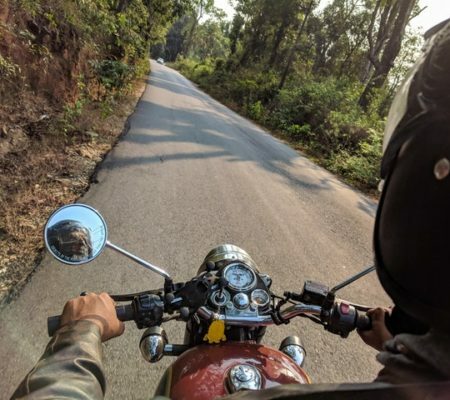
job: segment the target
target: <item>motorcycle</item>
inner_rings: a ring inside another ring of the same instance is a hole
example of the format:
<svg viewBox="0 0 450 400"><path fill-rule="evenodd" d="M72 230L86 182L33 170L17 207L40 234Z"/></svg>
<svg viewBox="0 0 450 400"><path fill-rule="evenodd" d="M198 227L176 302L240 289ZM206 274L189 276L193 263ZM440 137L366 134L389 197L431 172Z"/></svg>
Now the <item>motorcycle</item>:
<svg viewBox="0 0 450 400"><path fill-rule="evenodd" d="M283 384L306 384L312 382L303 367L306 352L298 336L289 336L282 341L278 350L261 344L268 326L286 324L295 317L305 317L322 326L331 333L346 337L355 329L370 329L370 319L365 313L370 308L340 299L336 296L337 291L372 271L375 267L370 267L331 289L321 283L306 281L301 292L284 292L281 297L271 291L272 278L261 271L247 252L236 246L228 244L217 246L207 254L195 277L189 281L176 283L166 271L130 253L109 241L106 222L93 207L81 204L72 204L59 209L50 216L44 231L46 247L56 259L66 264L79 265L92 261L107 247L127 257L164 278L164 288L125 295L111 295L115 303L124 303L115 307L120 321L134 321L138 329L145 329L139 344L143 358L151 363L157 363L164 356L178 357L164 374L154 395L164 395L176 400L185 399L196 393L195 398L203 400L224 396L242 390L260 390ZM185 322L184 344L170 344L162 325L170 319ZM60 326L60 316L48 317L48 332L51 337Z"/></svg>

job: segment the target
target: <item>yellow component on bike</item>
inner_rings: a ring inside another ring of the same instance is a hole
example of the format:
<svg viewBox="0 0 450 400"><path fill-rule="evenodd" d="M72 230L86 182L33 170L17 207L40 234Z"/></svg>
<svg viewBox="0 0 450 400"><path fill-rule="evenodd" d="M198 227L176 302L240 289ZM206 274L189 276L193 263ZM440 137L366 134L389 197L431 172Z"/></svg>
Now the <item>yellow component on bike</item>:
<svg viewBox="0 0 450 400"><path fill-rule="evenodd" d="M204 336L203 340L208 342L210 344L216 343L220 343L220 341L226 341L225 330L225 324L223 320L214 320L210 325L208 331L208 333Z"/></svg>

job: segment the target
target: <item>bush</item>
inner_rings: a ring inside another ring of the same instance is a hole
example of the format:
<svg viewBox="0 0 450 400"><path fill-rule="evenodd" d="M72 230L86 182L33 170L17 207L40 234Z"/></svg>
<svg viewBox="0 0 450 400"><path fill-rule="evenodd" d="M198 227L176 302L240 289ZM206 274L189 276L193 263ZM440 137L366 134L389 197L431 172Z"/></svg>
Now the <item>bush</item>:
<svg viewBox="0 0 450 400"><path fill-rule="evenodd" d="M194 73L195 80L199 80L203 78L209 77L213 72L214 68L210 65L206 64L197 64L193 71Z"/></svg>
<svg viewBox="0 0 450 400"><path fill-rule="evenodd" d="M351 154L345 150L343 150L333 155L328 162L328 166L332 171L341 175L347 178L360 186L373 189L377 187L379 179L379 172L382 155L382 134L372 130L368 139L361 142L357 151Z"/></svg>
<svg viewBox="0 0 450 400"><path fill-rule="evenodd" d="M249 117L257 121L261 121L263 120L264 112L264 108L260 100L259 100L247 107L247 113Z"/></svg>
<svg viewBox="0 0 450 400"><path fill-rule="evenodd" d="M11 83L19 76L21 71L19 66L11 61L12 60L8 58L4 58L0 53L0 76L7 81Z"/></svg>
<svg viewBox="0 0 450 400"><path fill-rule="evenodd" d="M296 140L304 142L310 142L313 138L313 131L312 133L311 128L309 124L301 125L294 124L287 127L286 132L290 138Z"/></svg>
<svg viewBox="0 0 450 400"><path fill-rule="evenodd" d="M129 84L133 79L135 75L135 68L124 63L120 61L108 60L102 60L100 61L91 61L90 63L96 75L98 82L108 90L116 90L125 86Z"/></svg>

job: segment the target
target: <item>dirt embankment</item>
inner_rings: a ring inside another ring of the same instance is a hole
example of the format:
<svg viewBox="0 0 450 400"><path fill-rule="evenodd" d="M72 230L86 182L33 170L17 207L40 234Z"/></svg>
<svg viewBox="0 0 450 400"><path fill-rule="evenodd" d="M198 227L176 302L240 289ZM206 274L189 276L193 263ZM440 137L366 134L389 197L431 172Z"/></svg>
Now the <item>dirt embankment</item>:
<svg viewBox="0 0 450 400"><path fill-rule="evenodd" d="M80 87L80 75L87 73L85 69L89 59L89 46L81 45L76 32L59 24L58 30L53 30L48 22L44 23L17 8L10 6L8 1L0 0L0 266L0 306L4 304L21 288L37 265L43 250L42 229L49 214L57 207L74 201L88 189L97 164L101 161L123 131L125 123L144 87L144 81L139 81L129 93L108 101L94 102L86 98L81 102L81 91L87 89Z"/></svg>

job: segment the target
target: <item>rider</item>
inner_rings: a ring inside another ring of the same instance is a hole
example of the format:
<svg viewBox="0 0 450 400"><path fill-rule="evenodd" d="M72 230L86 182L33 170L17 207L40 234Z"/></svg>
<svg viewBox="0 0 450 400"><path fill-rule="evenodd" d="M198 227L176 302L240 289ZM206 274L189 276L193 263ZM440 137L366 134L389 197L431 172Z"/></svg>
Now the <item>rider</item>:
<svg viewBox="0 0 450 400"><path fill-rule="evenodd" d="M374 234L374 250L378 276L382 285L394 302L405 314L413 316L423 325L432 328L424 335L399 335L385 344L385 350L376 357L385 366L377 379L393 383L432 380L450 380L450 298L447 288L447 282L450 277L450 248L449 244L450 210L449 205L450 193L450 23L449 19L429 32L425 52L412 69L398 92L390 109L385 132L384 152L381 168L381 176L385 181L377 213ZM375 319L377 324L385 318L379 309ZM421 360L415 363L410 360Z"/></svg>
<svg viewBox="0 0 450 400"><path fill-rule="evenodd" d="M429 332L423 335L401 334L393 337L384 324L384 311L372 310L373 330L360 334L368 342L378 348L388 339L377 359L385 366L376 380L396 384L410 383L419 384L418 389L402 393L408 398L421 398L446 399L450 389L450 298L447 287L450 276L450 113L450 20L435 28L426 36L428 43L422 56L413 68L398 93L391 108L386 126L384 151L381 174L385 181L375 223L374 244L377 273L384 288L403 313L419 321ZM98 295L92 294L69 301L65 306L62 318L62 326L54 336L41 359L20 385L13 398L53 398L102 399L105 391L105 381L101 360L101 342L122 334L125 326L116 317L113 301L106 293ZM247 398L294 398L302 393L322 391L323 396L306 398L351 398L356 399L381 398L387 392L391 399L396 386L370 383L367 387L375 395L371 398L363 385L325 386L308 385L280 387L261 393L238 393L232 397Z"/></svg>
<svg viewBox="0 0 450 400"><path fill-rule="evenodd" d="M85 261L93 258L93 249L91 236L90 232L77 221L71 220L63 220L55 224L48 228L47 240L48 244L56 254L70 262Z"/></svg>

